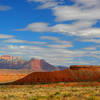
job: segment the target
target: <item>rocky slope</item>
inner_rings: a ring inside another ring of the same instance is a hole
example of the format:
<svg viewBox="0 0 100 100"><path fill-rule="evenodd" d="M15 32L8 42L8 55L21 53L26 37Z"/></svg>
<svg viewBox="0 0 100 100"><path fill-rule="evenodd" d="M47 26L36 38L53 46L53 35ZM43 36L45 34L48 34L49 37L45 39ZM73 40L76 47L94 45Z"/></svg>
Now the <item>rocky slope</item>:
<svg viewBox="0 0 100 100"><path fill-rule="evenodd" d="M14 82L8 84L32 84L36 82L82 82L86 81L84 82L89 81L98 81L99 83L100 79L100 70L96 70L95 68L100 68L97 66L92 66L94 67L88 66L83 65L81 66L79 67L79 66L77 66L76 65L76 68L78 67L80 68L77 69L79 70L75 69L73 71L72 67L73 67L75 68L75 67L75 66L71 66L69 69L64 70L60 71L46 72L35 72L30 74L25 77Z"/></svg>

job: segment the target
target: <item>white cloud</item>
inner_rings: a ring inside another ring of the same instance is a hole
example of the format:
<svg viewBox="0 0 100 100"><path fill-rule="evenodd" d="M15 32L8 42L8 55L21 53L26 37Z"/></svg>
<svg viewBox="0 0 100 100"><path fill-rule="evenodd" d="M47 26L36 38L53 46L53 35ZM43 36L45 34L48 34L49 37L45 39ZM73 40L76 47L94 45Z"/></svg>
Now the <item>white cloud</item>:
<svg viewBox="0 0 100 100"><path fill-rule="evenodd" d="M66 48L73 47L72 44L58 44L54 45L48 45L48 47L55 48L61 48L59 49L63 48Z"/></svg>
<svg viewBox="0 0 100 100"><path fill-rule="evenodd" d="M74 20L96 20L100 19L100 14L98 13L100 9L99 8L89 9L84 10L77 6L59 6L61 7L57 7L53 8L54 15L56 16L56 20L59 21Z"/></svg>
<svg viewBox="0 0 100 100"><path fill-rule="evenodd" d="M100 38L100 29L98 28L90 28L86 29L77 31L77 34L76 32L72 32L73 35L81 36L88 37L88 36L93 37L98 37L99 36Z"/></svg>
<svg viewBox="0 0 100 100"><path fill-rule="evenodd" d="M22 43L33 44L39 45L43 45L47 44L47 42L41 41L30 41L26 40L16 39L16 36L12 35L2 34L0 34L0 39L2 39L1 42L4 43L20 43L18 44Z"/></svg>
<svg viewBox="0 0 100 100"><path fill-rule="evenodd" d="M53 8L59 5L59 4L63 4L64 2L64 0L58 0L60 1L52 0L26 0L29 2L38 2L36 3L40 2L41 3L38 8L39 9L40 9Z"/></svg>
<svg viewBox="0 0 100 100"><path fill-rule="evenodd" d="M43 23L42 21L42 24L38 23L35 23L30 24L25 28L21 30L29 30L35 32L55 32L67 35L73 35L81 37L96 37L100 36L99 34L100 30L99 28L93 28L93 24L94 26L99 19L100 21L100 12L99 14L100 8L100 0L70 0L76 3L72 5L62 5L65 3L64 0L58 0L60 1L52 0L28 0L28 2L37 2L41 4L41 5L38 7L42 9L47 8L51 8L52 11L55 17L55 20L60 22L60 24L57 24L53 26L49 26L47 23ZM72 20L76 21L71 24L62 24L62 21L70 21ZM61 5L58 4L63 4ZM35 24L36 24L36 28L35 25Z"/></svg>
<svg viewBox="0 0 100 100"><path fill-rule="evenodd" d="M14 38L14 36L13 35L1 34L0 35L0 39L5 39L10 38Z"/></svg>
<svg viewBox="0 0 100 100"><path fill-rule="evenodd" d="M23 31L28 30L35 32L54 32L62 34L68 35L72 36L71 35L82 37L88 37L88 36L93 38L96 37L100 36L100 29L98 28L94 28L93 25L95 25L98 21L100 19L100 15L99 13L100 9L99 4L100 4L100 0L71 0L76 3L75 4L68 6L70 5L59 5L59 3L64 3L64 1L62 0L58 1L54 0L27 0L30 2L39 2L42 4L38 7L43 8L43 7L46 8L50 7L48 5L48 4L51 5L48 3L54 4L56 3L57 5L50 9L52 10L55 17L56 17L56 21L59 21L60 23L61 24L52 25L54 26L49 26L49 24L43 22L37 23L33 23L26 26L26 28L22 29L18 29ZM62 24L62 21L71 21L72 19L73 22L74 19L74 22L71 23L73 24Z"/></svg>
<svg viewBox="0 0 100 100"><path fill-rule="evenodd" d="M21 29L16 29L16 31L25 31L40 32L56 32L61 34L70 35L81 36L86 37L90 36L91 37L96 37L100 36L100 29L98 28L91 28L91 24L95 23L95 21L87 21L89 22L83 21L77 21L79 22L75 22L72 24L58 24L53 26L49 26L48 23L33 23L26 26L25 28Z"/></svg>
<svg viewBox="0 0 100 100"><path fill-rule="evenodd" d="M43 32L48 31L48 25L49 24L45 23L39 22L41 23L35 23L29 24L26 28L22 29L18 29L15 31L28 31L39 32Z"/></svg>
<svg viewBox="0 0 100 100"><path fill-rule="evenodd" d="M10 6L0 5L0 11L7 11L12 9Z"/></svg>
<svg viewBox="0 0 100 100"><path fill-rule="evenodd" d="M10 39L8 40L3 40L3 42L10 43L25 43L27 41L16 39Z"/></svg>
<svg viewBox="0 0 100 100"><path fill-rule="evenodd" d="M98 37L99 36L100 38L100 29L98 28L91 28L90 24L91 26L91 23L94 23L92 22L87 22L79 21L81 22L77 22L70 25L66 24L58 24L50 28L52 32L56 32L61 33L67 35L72 35L84 37L89 37L87 36L92 37Z"/></svg>
<svg viewBox="0 0 100 100"><path fill-rule="evenodd" d="M53 46L51 43L51 45L47 45L48 47L57 48L64 48L73 47L72 42L67 40L61 40L60 38L52 36L41 36L40 39L45 39L43 40L47 39L45 40L51 40L53 42Z"/></svg>
<svg viewBox="0 0 100 100"><path fill-rule="evenodd" d="M86 38L76 39L77 41L86 42L94 43L99 44L100 43L100 39L97 39L89 37L90 38Z"/></svg>
<svg viewBox="0 0 100 100"><path fill-rule="evenodd" d="M14 38L12 39L4 40L1 42L6 43L25 43L32 44L36 44L43 45L47 43L45 42L33 41L29 41L25 40L15 39Z"/></svg>
<svg viewBox="0 0 100 100"><path fill-rule="evenodd" d="M63 48L44 48L39 46L35 46L21 45L17 46L19 45L4 45L2 48L0 45L0 50L1 54L5 54L14 55L21 56L27 58L33 57L46 60L47 61L52 64L56 65L60 65L75 64L84 64L86 62L90 64L91 64L92 61L87 58L88 57L99 57L96 55L100 55L100 51L83 50L70 50ZM81 57L85 57L85 61L83 58ZM76 59L78 58L81 60Z"/></svg>
<svg viewBox="0 0 100 100"><path fill-rule="evenodd" d="M42 4L44 5L39 6L39 9L51 8L57 6L58 5L57 2L48 2L46 3Z"/></svg>
<svg viewBox="0 0 100 100"><path fill-rule="evenodd" d="M51 27L51 31L54 32L58 32L61 33L59 32L63 33L73 30L71 29L71 25L63 24L58 24L56 25Z"/></svg>
<svg viewBox="0 0 100 100"><path fill-rule="evenodd" d="M71 1L76 2L77 5L80 5L81 3L81 6L86 8L87 6L88 8L91 7L99 6L100 4L100 0L73 0Z"/></svg>
<svg viewBox="0 0 100 100"><path fill-rule="evenodd" d="M95 22L99 22L97 21L100 20L100 13L99 15L100 7L100 0L71 0L76 3L75 4L70 6L58 6L52 9L54 14L56 17L56 21L61 21L59 22L73 20L77 20L77 21L69 25L65 24L62 24L54 26L53 29L56 32L64 33L66 34L79 36L84 37L84 36L86 37L90 36L91 37L95 37L100 36L99 33L100 35L100 29L98 28L93 28L93 25L97 23Z"/></svg>
<svg viewBox="0 0 100 100"><path fill-rule="evenodd" d="M97 48L95 47L85 47L87 48L83 48L81 49L92 51L90 50L95 51L96 51Z"/></svg>
<svg viewBox="0 0 100 100"><path fill-rule="evenodd" d="M45 40L49 40L58 41L59 39L59 38L52 36L41 36L40 38Z"/></svg>

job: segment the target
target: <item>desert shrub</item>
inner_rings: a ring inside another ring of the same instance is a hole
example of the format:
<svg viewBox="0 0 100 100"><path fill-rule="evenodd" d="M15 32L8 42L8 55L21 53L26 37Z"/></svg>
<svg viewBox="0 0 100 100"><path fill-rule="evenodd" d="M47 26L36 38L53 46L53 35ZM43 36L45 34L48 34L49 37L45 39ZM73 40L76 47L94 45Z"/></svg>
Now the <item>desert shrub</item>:
<svg viewBox="0 0 100 100"><path fill-rule="evenodd" d="M29 97L28 100L38 100L37 97Z"/></svg>
<svg viewBox="0 0 100 100"><path fill-rule="evenodd" d="M88 100L97 100L95 96L92 96L87 99Z"/></svg>
<svg viewBox="0 0 100 100"><path fill-rule="evenodd" d="M44 96L35 96L33 97L29 97L28 100L41 100L42 99L43 100L48 97Z"/></svg>
<svg viewBox="0 0 100 100"><path fill-rule="evenodd" d="M60 92L57 92L54 94L55 96L60 95Z"/></svg>
<svg viewBox="0 0 100 100"><path fill-rule="evenodd" d="M79 94L76 96L81 97L82 97L82 94Z"/></svg>
<svg viewBox="0 0 100 100"><path fill-rule="evenodd" d="M49 94L48 99L50 99L54 98L54 95L50 95Z"/></svg>
<svg viewBox="0 0 100 100"><path fill-rule="evenodd" d="M7 96L3 96L3 99L7 99Z"/></svg>
<svg viewBox="0 0 100 100"><path fill-rule="evenodd" d="M77 90L76 89L72 89L72 92L77 92Z"/></svg>
<svg viewBox="0 0 100 100"><path fill-rule="evenodd" d="M48 100L49 98L51 100L60 96L60 92L56 92L55 94L52 94L48 96Z"/></svg>
<svg viewBox="0 0 100 100"><path fill-rule="evenodd" d="M63 96L64 98L69 97L73 96L72 95L72 93L67 93L69 94L63 94Z"/></svg>
<svg viewBox="0 0 100 100"><path fill-rule="evenodd" d="M14 95L8 95L8 97L13 98L17 97Z"/></svg>

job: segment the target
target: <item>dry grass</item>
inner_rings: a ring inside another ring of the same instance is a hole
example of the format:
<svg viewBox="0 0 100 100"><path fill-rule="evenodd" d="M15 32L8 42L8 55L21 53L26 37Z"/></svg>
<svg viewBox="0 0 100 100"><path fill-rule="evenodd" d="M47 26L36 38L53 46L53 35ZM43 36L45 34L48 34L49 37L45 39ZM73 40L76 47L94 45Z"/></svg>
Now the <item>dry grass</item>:
<svg viewBox="0 0 100 100"><path fill-rule="evenodd" d="M45 84L39 85L1 85L0 88L0 100L100 100L100 87L95 86L93 87L89 86L91 87L69 87L62 85L62 86L58 84L63 84L61 83L56 83L56 85L52 86L46 86L45 88ZM66 84L68 83L63 83Z"/></svg>

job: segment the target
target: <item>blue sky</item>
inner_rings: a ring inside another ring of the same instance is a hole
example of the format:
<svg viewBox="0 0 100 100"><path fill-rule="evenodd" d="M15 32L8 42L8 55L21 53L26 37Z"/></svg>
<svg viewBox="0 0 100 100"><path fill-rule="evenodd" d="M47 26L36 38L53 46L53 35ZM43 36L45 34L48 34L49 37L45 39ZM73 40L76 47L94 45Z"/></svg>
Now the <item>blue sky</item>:
<svg viewBox="0 0 100 100"><path fill-rule="evenodd" d="M100 0L9 0L0 0L0 55L3 55L8 54L14 56L20 56L26 58L24 59L29 59L32 57L40 59L44 59L50 63L56 65L64 65L81 64L88 65L86 64L93 65L91 64L96 65L100 64L100 12L99 14L100 8Z"/></svg>

